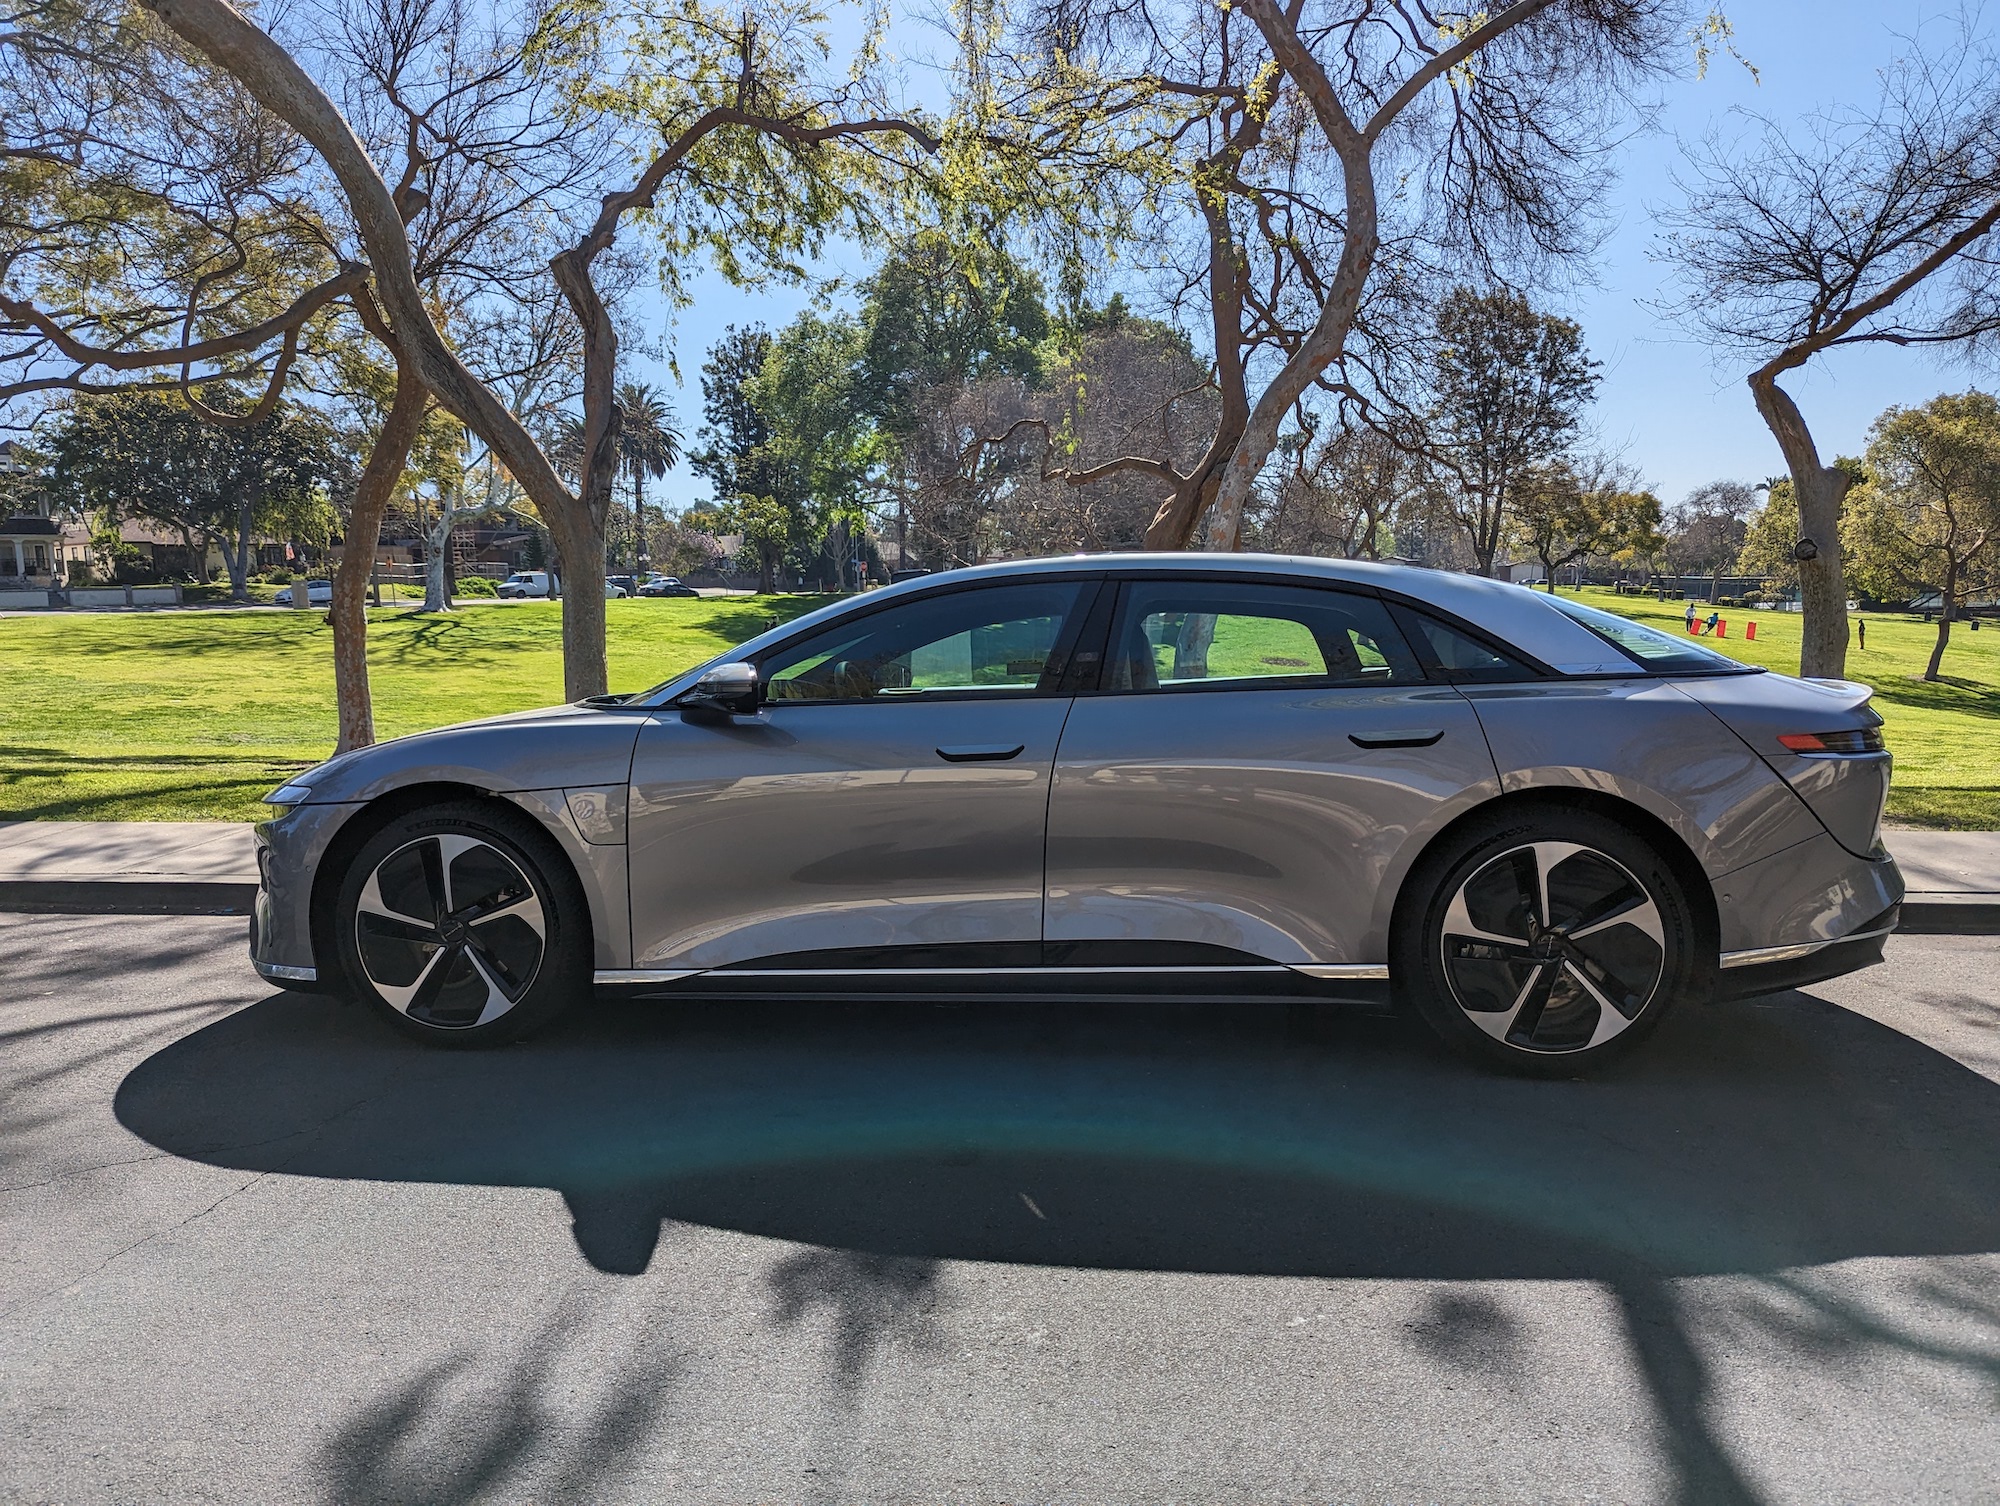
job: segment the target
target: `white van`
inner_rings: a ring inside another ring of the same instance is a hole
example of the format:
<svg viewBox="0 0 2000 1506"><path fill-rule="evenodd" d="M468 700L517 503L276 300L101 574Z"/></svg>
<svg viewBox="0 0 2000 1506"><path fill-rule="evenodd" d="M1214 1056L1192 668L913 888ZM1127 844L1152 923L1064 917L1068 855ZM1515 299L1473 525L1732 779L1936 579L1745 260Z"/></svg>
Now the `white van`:
<svg viewBox="0 0 2000 1506"><path fill-rule="evenodd" d="M550 574L544 570L515 571L496 586L496 594L503 598L547 598L550 594Z"/></svg>

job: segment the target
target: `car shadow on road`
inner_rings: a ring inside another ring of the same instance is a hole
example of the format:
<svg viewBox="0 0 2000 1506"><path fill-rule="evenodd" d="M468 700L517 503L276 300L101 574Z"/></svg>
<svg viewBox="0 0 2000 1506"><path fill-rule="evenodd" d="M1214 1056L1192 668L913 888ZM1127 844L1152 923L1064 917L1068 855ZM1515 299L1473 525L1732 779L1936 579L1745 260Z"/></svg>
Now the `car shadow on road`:
<svg viewBox="0 0 2000 1506"><path fill-rule="evenodd" d="M1538 1082L1489 1076L1439 1056L1402 1020L1243 1002L1157 1005L689 1002L600 1005L537 1043L483 1054L426 1050L401 1041L361 1011L313 996L274 996L175 1041L132 1070L116 1097L119 1121L158 1149L218 1166L330 1178L556 1188L566 1197L578 1251L600 1271L638 1274L677 1224L738 1230L815 1247L786 1266L780 1305L830 1304L853 1329L842 1345L861 1355L873 1326L893 1323L943 1260L1314 1277L1591 1280L1614 1295L1656 1398L1687 1501L1754 1501L1703 1422L1708 1381L1674 1293L1674 1277L1779 1272L1861 1257L2000 1252L2000 1086L1919 1041L1806 993L1681 1011L1635 1059L1591 1080ZM1480 1343L1480 1314L1468 1308L1419 1341ZM1957 1358L1999 1381L2000 1366L1971 1353Z"/></svg>

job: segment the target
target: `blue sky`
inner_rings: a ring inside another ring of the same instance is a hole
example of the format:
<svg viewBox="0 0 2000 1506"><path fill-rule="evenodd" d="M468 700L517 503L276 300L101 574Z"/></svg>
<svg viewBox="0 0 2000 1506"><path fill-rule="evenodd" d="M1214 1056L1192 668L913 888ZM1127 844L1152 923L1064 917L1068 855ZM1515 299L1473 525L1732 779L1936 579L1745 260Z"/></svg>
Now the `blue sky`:
<svg viewBox="0 0 2000 1506"><path fill-rule="evenodd" d="M1646 307L1664 293L1665 270L1652 260L1653 212L1677 197L1669 177L1681 159L1677 138L1695 142L1713 128L1735 135L1750 128L1736 111L1753 111L1792 126L1827 108L1873 101L1879 69L1896 57L1921 17L1942 14L1936 7L1848 0L1734 0L1726 5L1740 51L1760 71L1757 82L1733 59L1717 54L1705 79L1669 82L1654 130L1631 138L1618 151L1619 178L1607 206L1613 230L1590 273L1593 280L1552 302L1582 324L1592 352L1604 364L1594 426L1672 503L1703 482L1723 477L1754 481L1784 469L1775 445L1751 405L1741 369L1722 364ZM1837 354L1790 384L1826 455L1859 452L1874 416L1889 404L1918 402L1975 384L1974 373L1923 355L1884 348ZM694 306L680 311L670 332L657 302L641 314L650 339L665 336L680 358L681 386L663 364L635 357L632 373L671 394L690 434L700 421L699 368L706 350L730 323L781 326L809 303L809 291L783 288L749 295L710 275L697 280ZM661 489L675 507L706 494L706 485L681 469ZM857 269L850 254L834 257L835 266Z"/></svg>

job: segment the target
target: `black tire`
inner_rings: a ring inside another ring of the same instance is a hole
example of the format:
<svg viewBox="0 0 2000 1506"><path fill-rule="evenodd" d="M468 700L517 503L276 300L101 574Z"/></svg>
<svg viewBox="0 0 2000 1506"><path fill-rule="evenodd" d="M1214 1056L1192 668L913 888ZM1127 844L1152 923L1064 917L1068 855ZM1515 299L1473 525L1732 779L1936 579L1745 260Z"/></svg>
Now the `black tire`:
<svg viewBox="0 0 2000 1506"><path fill-rule="evenodd" d="M1482 1064L1534 1077L1574 1076L1614 1060L1640 1044L1678 998L1693 991L1703 977L1701 930L1682 884L1652 845L1612 819L1589 812L1531 806L1471 823L1424 856L1408 880L1392 943L1392 970L1400 994L1451 1049Z"/></svg>
<svg viewBox="0 0 2000 1506"><path fill-rule="evenodd" d="M562 852L530 817L497 804L463 801L425 807L392 820L365 843L342 878L334 924L342 970L351 990L406 1034L433 1044L467 1048L506 1043L544 1027L589 988L592 950L586 896Z"/></svg>

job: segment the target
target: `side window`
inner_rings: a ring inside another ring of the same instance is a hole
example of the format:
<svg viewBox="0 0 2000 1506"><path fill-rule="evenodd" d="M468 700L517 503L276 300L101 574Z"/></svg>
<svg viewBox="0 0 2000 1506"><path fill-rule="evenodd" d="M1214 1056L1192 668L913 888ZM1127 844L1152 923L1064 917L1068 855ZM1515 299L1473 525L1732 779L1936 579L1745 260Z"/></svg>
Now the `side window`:
<svg viewBox="0 0 2000 1506"><path fill-rule="evenodd" d="M1127 691L1249 685L1352 685L1406 683L1425 678L1384 604L1376 598L1329 589L1192 579L1141 581L1128 585L1111 637L1109 689Z"/></svg>
<svg viewBox="0 0 2000 1506"><path fill-rule="evenodd" d="M1530 681L1538 676L1523 664L1469 634L1424 613L1399 607L1396 614L1440 678L1463 683Z"/></svg>
<svg viewBox="0 0 2000 1506"><path fill-rule="evenodd" d="M1054 666L1052 662L1089 582L990 586L927 598L838 623L765 659L760 669L770 702L859 701L939 695L1018 695L1035 693Z"/></svg>

